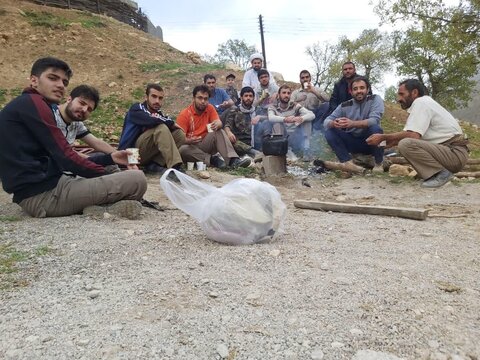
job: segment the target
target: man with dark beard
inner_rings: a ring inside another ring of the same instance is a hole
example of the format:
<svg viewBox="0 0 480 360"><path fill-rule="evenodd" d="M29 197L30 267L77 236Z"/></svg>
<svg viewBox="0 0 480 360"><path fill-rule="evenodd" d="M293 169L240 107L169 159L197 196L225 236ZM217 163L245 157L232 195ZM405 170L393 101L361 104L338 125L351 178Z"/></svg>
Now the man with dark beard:
<svg viewBox="0 0 480 360"><path fill-rule="evenodd" d="M334 84L334 88L329 102L329 108L328 115L332 113L338 106L340 104L352 98L350 87L353 78L357 76L356 72L356 68L354 62L349 61L342 64L342 77L339 81Z"/></svg>
<svg viewBox="0 0 480 360"><path fill-rule="evenodd" d="M269 106L268 111L268 127L272 130L266 129L265 132L275 135L289 135L288 142L293 151L297 153L302 152L304 155L309 152L309 147L310 143L307 138L308 134L305 133L303 124L313 121L315 117L314 113L301 105L290 100L292 91L288 85L282 85L278 91L278 95L277 102Z"/></svg>
<svg viewBox="0 0 480 360"><path fill-rule="evenodd" d="M374 134L365 140L369 145L377 146L385 140L387 148L398 145L398 150L405 157L424 180L422 186L428 188L435 188L443 186L453 177L453 173L460 171L468 161L468 142L457 120L445 109L438 103L426 94L425 88L421 82L415 79L407 79L399 84L397 99L403 109L408 111L409 115L403 131L389 134Z"/></svg>
<svg viewBox="0 0 480 360"><path fill-rule="evenodd" d="M97 152L109 154L115 151L113 147L104 141L94 136L83 123L97 107L99 102L99 95L96 89L87 85L80 85L72 90L66 102L58 106L52 105L54 112L57 125L64 135L68 143L72 145L76 139L80 139Z"/></svg>
<svg viewBox="0 0 480 360"><path fill-rule="evenodd" d="M241 102L238 107L233 107L228 110L225 117L225 132L233 145L236 152L241 156L246 154L254 157L260 154L260 151L253 149L254 142L252 128L254 124L258 123L260 116L256 115L254 106L253 105L255 95L254 90L250 87L245 87L241 89L240 96Z"/></svg>
<svg viewBox="0 0 480 360"><path fill-rule="evenodd" d="M372 134L384 133L379 124L384 112L384 104L382 99L377 95L369 95L370 85L369 81L364 77L358 76L352 80L350 87L353 98L340 104L324 121L325 137L328 143L342 164L344 171L361 173L365 169L353 163L352 154L358 154L373 155L375 163L373 170L375 172L383 172L383 157L384 153L383 148L375 146L371 146L364 141Z"/></svg>

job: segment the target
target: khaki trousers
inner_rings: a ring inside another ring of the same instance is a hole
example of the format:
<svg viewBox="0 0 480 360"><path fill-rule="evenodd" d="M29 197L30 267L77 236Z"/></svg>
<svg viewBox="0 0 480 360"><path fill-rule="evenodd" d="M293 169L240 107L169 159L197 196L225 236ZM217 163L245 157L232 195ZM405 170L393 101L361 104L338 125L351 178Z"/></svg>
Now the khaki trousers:
<svg viewBox="0 0 480 360"><path fill-rule="evenodd" d="M169 168L182 163L182 159L178 150L179 147L185 143L185 135L183 130L177 128L171 131L166 125L160 124L154 128L147 130L140 135L137 140L135 145L139 150L140 160L142 165L145 165L153 161L160 165Z"/></svg>
<svg viewBox="0 0 480 360"><path fill-rule="evenodd" d="M136 170L125 171L94 178L89 178L73 177L62 175L57 185L54 189L48 191L23 200L19 204L25 212L32 216L41 218L48 217L66 216L80 213L88 206L114 203L121 200L141 200L147 188L147 184L145 176L142 171Z"/></svg>
<svg viewBox="0 0 480 360"><path fill-rule="evenodd" d="M239 156L235 151L226 133L223 129L222 129L208 133L202 140L200 143L193 145L182 145L179 150L184 162L189 162L202 161L210 167L210 161L211 155L219 152L224 159L227 165L229 164L231 158L238 158Z"/></svg>
<svg viewBox="0 0 480 360"><path fill-rule="evenodd" d="M444 169L454 173L460 171L464 166L468 159L468 149L464 146L458 146L438 144L431 143L425 140L409 138L404 138L399 142L398 147L400 153L404 156L423 179L427 179Z"/></svg>

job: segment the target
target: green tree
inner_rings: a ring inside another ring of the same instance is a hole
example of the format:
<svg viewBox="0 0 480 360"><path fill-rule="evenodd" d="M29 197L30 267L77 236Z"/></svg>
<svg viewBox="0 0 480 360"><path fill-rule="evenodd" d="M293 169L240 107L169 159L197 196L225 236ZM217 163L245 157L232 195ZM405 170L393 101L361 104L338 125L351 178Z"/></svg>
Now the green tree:
<svg viewBox="0 0 480 360"><path fill-rule="evenodd" d="M234 39L230 39L223 43L219 44L217 51L213 58L215 63L223 63L229 62L233 63L237 65L243 69L247 69L249 65L249 58L252 53L258 52L254 45L249 45L243 40Z"/></svg>
<svg viewBox="0 0 480 360"><path fill-rule="evenodd" d="M395 33L395 58L399 64L397 70L399 74L407 76L414 76L424 83L429 90L432 97L450 109L454 109L459 105L466 104L471 97L475 82L470 78L477 73L478 69L480 50L480 0L461 0L457 6L447 6L443 0L419 0L415 1L399 0L379 0L375 9L383 21L398 22L408 25L408 31Z"/></svg>
<svg viewBox="0 0 480 360"><path fill-rule="evenodd" d="M314 64L314 69L312 72L312 79L315 85L320 86L323 90L328 92L332 89L334 84L338 79L339 74L341 70L342 61L340 60L341 52L338 45L333 45L327 42L322 43L318 42L306 47L305 53L310 57Z"/></svg>
<svg viewBox="0 0 480 360"><path fill-rule="evenodd" d="M364 29L357 39L351 40L346 37L341 37L339 41L339 46L344 55L344 58L354 62L357 68L358 72L366 76L372 84L378 84L383 79L383 73L390 70L392 62L392 47L391 38L386 34L381 32L377 29Z"/></svg>
<svg viewBox="0 0 480 360"><path fill-rule="evenodd" d="M397 89L397 87L393 85L390 85L385 91L384 95L384 99L386 102L395 103L396 103Z"/></svg>

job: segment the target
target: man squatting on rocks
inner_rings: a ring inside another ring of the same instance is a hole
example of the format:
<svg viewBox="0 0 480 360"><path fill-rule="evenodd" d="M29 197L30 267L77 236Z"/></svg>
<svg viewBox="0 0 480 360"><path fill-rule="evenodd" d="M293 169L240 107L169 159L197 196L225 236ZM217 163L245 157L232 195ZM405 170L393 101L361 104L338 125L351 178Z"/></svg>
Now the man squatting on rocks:
<svg viewBox="0 0 480 360"><path fill-rule="evenodd" d="M127 151L115 151L110 154L85 158L77 154L68 143L57 124L51 106L60 102L72 75L72 70L64 61L54 58L48 57L39 59L32 66L30 78L30 87L25 89L22 94L10 102L0 113L0 177L4 190L8 193L13 193L13 201L21 206L25 212L35 217L64 216L79 213L88 206L114 203L124 199L141 200L147 188L146 178L140 170L131 170L107 175L103 166L116 164L127 165ZM66 176L63 171L70 171L74 176Z"/></svg>
<svg viewBox="0 0 480 360"><path fill-rule="evenodd" d="M384 152L383 147L371 146L371 144L367 144L366 139L373 134L383 133L383 129L379 125L384 112L384 102L378 95L368 95L370 88L369 80L362 76L356 76L350 84L351 91L353 98L340 104L324 121L325 133L325 137L328 143L344 167L345 171L362 173L365 169L353 163L352 154L368 154L374 156L375 163L374 172L383 172L383 158Z"/></svg>
<svg viewBox="0 0 480 360"><path fill-rule="evenodd" d="M303 127L307 122L309 126L315 117L313 112L299 104L291 101L291 93L292 91L289 85L283 85L279 88L277 101L269 106L268 111L268 124L270 128L265 131L275 135L289 135L288 142L294 152L302 151L306 153L310 150L305 148L306 143L307 144Z"/></svg>
<svg viewBox="0 0 480 360"><path fill-rule="evenodd" d="M389 134L373 134L366 140L369 145L378 146L382 141L386 141L386 147L391 147L398 144L398 150L409 162L417 172L424 179L422 186L428 188L441 187L453 177L453 173L460 171L465 165L468 159L468 141L457 121L450 113L434 100L425 94L425 87L417 79L407 79L399 84L397 99L403 109L407 110L409 114L403 131Z"/></svg>
<svg viewBox="0 0 480 360"><path fill-rule="evenodd" d="M181 111L177 119L177 125L182 128L186 135L185 145L182 145L179 150L184 162L192 162L201 161L210 166L222 168L228 165L232 167L248 167L252 161L247 157L240 159L235 151L226 133L222 128L222 123L214 106L209 103L209 89L207 85L198 85L193 90L193 100L191 105ZM224 160L215 155L218 151ZM207 124L212 131L208 132Z"/></svg>
<svg viewBox="0 0 480 360"><path fill-rule="evenodd" d="M178 148L185 143L185 133L173 120L163 114L161 110L164 97L164 90L159 84L148 84L145 93L145 101L142 103L136 103L131 106L125 117L121 136L118 149L139 148L140 164L145 166L145 173L160 174L164 172L165 168L172 168L181 171L182 159Z"/></svg>

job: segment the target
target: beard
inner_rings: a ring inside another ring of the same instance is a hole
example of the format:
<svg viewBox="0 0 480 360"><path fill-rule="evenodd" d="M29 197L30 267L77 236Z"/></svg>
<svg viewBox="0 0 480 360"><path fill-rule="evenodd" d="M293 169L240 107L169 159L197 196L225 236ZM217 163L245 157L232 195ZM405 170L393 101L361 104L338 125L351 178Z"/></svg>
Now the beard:
<svg viewBox="0 0 480 360"><path fill-rule="evenodd" d="M86 118L84 114L82 113L79 115L78 116L73 112L71 104L68 104L66 108L65 107L65 112L68 118L72 120L73 121L84 121Z"/></svg>

